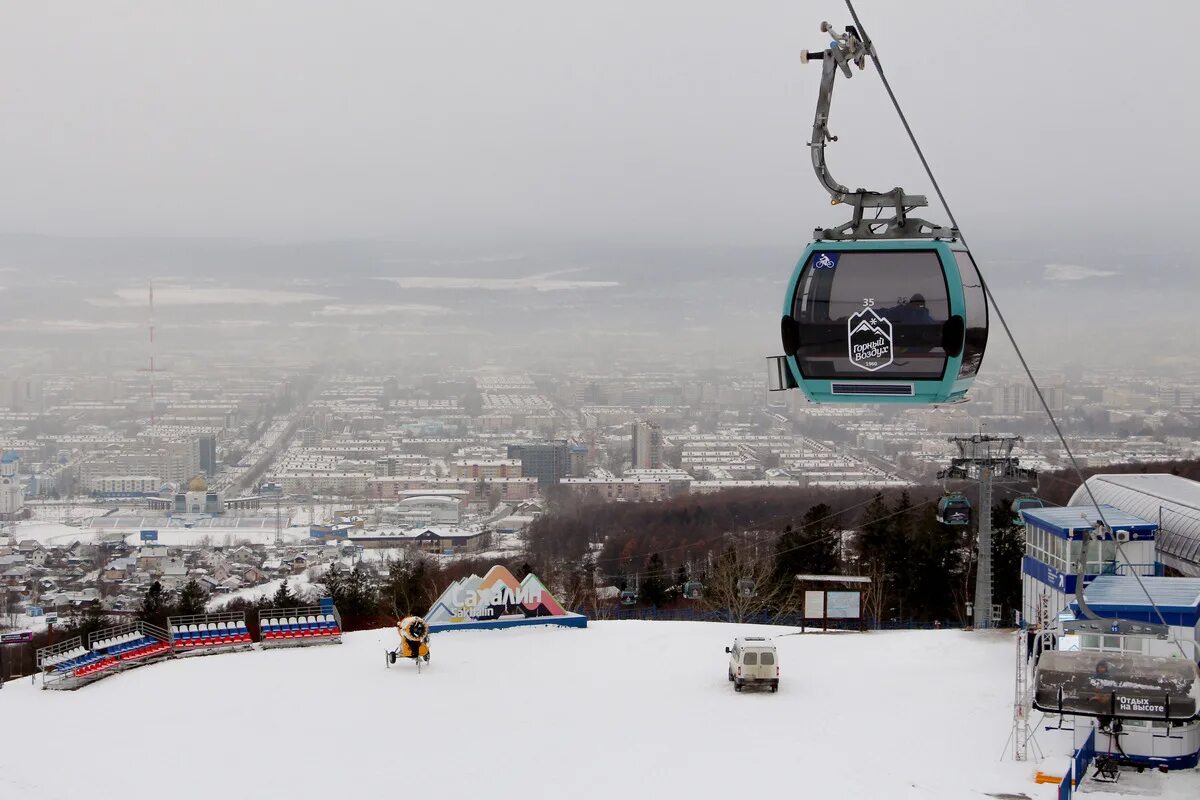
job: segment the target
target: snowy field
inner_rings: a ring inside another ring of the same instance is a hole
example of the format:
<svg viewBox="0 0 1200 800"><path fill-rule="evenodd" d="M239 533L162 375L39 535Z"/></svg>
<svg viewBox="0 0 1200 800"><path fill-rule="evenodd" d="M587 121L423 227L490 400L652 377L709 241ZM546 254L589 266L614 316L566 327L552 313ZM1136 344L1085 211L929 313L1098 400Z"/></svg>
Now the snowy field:
<svg viewBox="0 0 1200 800"><path fill-rule="evenodd" d="M291 593L298 596L303 604L316 604L324 592L323 586L321 592L315 592L307 571L285 578L275 579L231 592L211 597L206 604L206 610L213 613L221 611L234 600L239 599L254 601L272 597L286 580Z"/></svg>
<svg viewBox="0 0 1200 800"><path fill-rule="evenodd" d="M45 546L64 546L72 544L77 541L90 542L95 540L95 532L91 530L69 525L59 522L36 520L28 520L15 523L4 532L12 534L18 542L30 539L37 541Z"/></svg>
<svg viewBox="0 0 1200 800"><path fill-rule="evenodd" d="M232 546L243 542L253 544L269 544L275 542L275 531L273 526L252 528L200 527L187 528L180 526L170 528L150 522L159 535L157 543L166 546L194 546L207 545ZM98 536L119 536L129 544L140 544L139 530L116 531L100 528L71 526L63 523L36 519L16 522L7 530L19 541L33 539L47 546L69 545L77 541L88 543L96 541ZM309 528L294 526L281 530L283 540L288 544L303 543L310 540Z"/></svg>
<svg viewBox="0 0 1200 800"><path fill-rule="evenodd" d="M597 622L585 630L541 628L435 634L431 662L419 675L411 663L385 669L383 651L396 645L393 629L348 634L343 645L189 658L136 669L73 692L43 692L24 681L0 690L0 797L27 798L311 798L595 798L983 798L991 796L1054 798L1056 787L1032 782L1038 764L999 760L1010 725L1013 641L1010 633L945 631L779 636L790 629L697 623ZM784 671L780 692L734 692L726 679L725 647L735 634L774 634ZM1046 770L1060 768L1071 745L1062 733L1042 733ZM1200 775L1173 775L1162 797L1200 797Z"/></svg>

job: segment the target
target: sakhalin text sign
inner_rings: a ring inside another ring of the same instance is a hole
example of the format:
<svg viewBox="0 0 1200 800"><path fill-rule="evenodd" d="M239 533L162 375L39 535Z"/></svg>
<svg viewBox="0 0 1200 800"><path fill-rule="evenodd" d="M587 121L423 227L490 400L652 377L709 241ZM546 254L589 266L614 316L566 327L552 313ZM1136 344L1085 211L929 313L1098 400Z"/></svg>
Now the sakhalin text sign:
<svg viewBox="0 0 1200 800"><path fill-rule="evenodd" d="M504 627L526 624L552 624L586 628L586 617L565 610L532 572L519 582L506 567L498 565L491 568L483 578L476 575L452 583L435 602L425 616L432 632L461 628Z"/></svg>

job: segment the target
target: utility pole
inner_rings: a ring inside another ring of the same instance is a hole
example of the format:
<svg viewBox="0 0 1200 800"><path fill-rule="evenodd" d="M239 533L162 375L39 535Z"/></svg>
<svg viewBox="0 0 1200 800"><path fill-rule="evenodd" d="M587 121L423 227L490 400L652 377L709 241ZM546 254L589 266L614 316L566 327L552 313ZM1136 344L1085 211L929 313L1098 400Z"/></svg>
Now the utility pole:
<svg viewBox="0 0 1200 800"><path fill-rule="evenodd" d="M948 441L956 445L959 454L952 458L949 466L938 473L938 478L976 481L979 485L979 506L977 510L978 558L973 607L973 624L975 628L984 628L993 626L992 579L992 487L994 481L1029 480L1036 477L1036 470L1021 467L1018 458L1011 455L1012 449L1023 438L1011 435L993 435L980 433L975 435L949 437Z"/></svg>

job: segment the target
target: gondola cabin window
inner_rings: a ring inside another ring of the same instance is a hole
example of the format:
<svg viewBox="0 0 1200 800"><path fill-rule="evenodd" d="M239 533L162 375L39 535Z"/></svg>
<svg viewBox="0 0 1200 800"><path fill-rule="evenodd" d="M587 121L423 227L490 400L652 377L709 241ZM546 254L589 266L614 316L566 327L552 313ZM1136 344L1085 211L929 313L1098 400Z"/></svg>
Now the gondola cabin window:
<svg viewBox="0 0 1200 800"><path fill-rule="evenodd" d="M841 252L834 268L809 268L804 271L797 287L792 314L798 325L800 346L795 353L803 378L861 378L866 373L886 379L942 379L948 357L943 346L943 327L950 315L949 292L937 251L931 250ZM824 254L813 252L810 266Z"/></svg>

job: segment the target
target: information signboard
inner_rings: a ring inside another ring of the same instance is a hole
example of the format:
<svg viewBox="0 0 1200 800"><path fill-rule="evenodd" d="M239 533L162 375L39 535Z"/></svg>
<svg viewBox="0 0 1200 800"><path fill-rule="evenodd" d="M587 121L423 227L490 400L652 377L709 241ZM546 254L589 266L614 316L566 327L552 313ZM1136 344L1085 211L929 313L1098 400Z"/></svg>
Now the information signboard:
<svg viewBox="0 0 1200 800"><path fill-rule="evenodd" d="M826 616L831 619L857 619L861 616L860 607L860 591L828 591L827 596Z"/></svg>
<svg viewBox="0 0 1200 800"><path fill-rule="evenodd" d="M824 618L824 598L825 592L820 590L806 590L804 600L804 616L808 619L820 619Z"/></svg>

